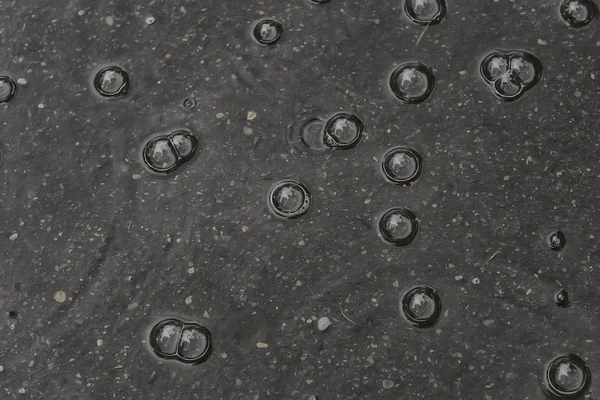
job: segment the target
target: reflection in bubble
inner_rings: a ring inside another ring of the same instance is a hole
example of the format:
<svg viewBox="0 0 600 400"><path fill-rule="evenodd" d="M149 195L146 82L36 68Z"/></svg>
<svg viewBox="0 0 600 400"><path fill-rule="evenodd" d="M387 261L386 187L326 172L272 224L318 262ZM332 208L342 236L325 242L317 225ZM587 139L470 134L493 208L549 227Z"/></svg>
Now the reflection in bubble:
<svg viewBox="0 0 600 400"><path fill-rule="evenodd" d="M441 314L442 309L442 305L440 297L436 290L428 286L423 285L412 288L403 296L401 303L401 308L406 319L417 328L428 328L434 326L437 322Z"/></svg>
<svg viewBox="0 0 600 400"><path fill-rule="evenodd" d="M181 160L186 161L193 157L195 153L198 146L198 142L195 136L189 132L185 131L177 131L170 134L169 138L177 153Z"/></svg>
<svg viewBox="0 0 600 400"><path fill-rule="evenodd" d="M345 113L341 113L334 116L328 120L325 126L325 145L330 148L343 150L355 147L361 139L364 128L362 121L355 115Z"/></svg>
<svg viewBox="0 0 600 400"><path fill-rule="evenodd" d="M446 11L446 7L445 0L405 0L405 12L409 19L415 23L421 25L434 25L440 23L444 18Z"/></svg>
<svg viewBox="0 0 600 400"><path fill-rule="evenodd" d="M380 218L378 226L380 235L384 241L395 246L405 246L411 243L414 239L418 231L418 222L414 213L408 209L402 208L392 208L384 213Z"/></svg>
<svg viewBox="0 0 600 400"><path fill-rule="evenodd" d="M258 22L255 26L253 31L253 35L256 41L261 44L269 46L277 43L280 39L283 33L283 26L280 22L273 20L269 19L265 19Z"/></svg>
<svg viewBox="0 0 600 400"><path fill-rule="evenodd" d="M105 97L115 97L127 94L130 84L129 74L121 68L117 66L110 66L105 68L104 68L97 73L94 79L94 86L101 95Z"/></svg>
<svg viewBox="0 0 600 400"><path fill-rule="evenodd" d="M397 99L405 103L412 104L420 103L427 99L433 90L435 85L435 78L430 68L420 62L415 63L406 63L399 66L392 72L389 82L389 86L392 92Z"/></svg>
<svg viewBox="0 0 600 400"><path fill-rule="evenodd" d="M145 163L150 169L156 172L165 173L171 172L179 166L179 161L177 153L170 140L163 136L164 137L159 137L152 140L147 143L144 149L143 155Z"/></svg>
<svg viewBox="0 0 600 400"><path fill-rule="evenodd" d="M594 19L598 12L598 9L593 0L563 0L559 8L560 15L564 22L571 27L577 28L585 26L589 24Z"/></svg>
<svg viewBox="0 0 600 400"><path fill-rule="evenodd" d="M579 399L587 392L591 384L591 373L585 361L578 356L573 354L566 354L553 359L548 365L545 376L545 381L543 387L544 391L550 398L557 399Z"/></svg>
<svg viewBox="0 0 600 400"><path fill-rule="evenodd" d="M569 295L567 291L568 290L562 289L556 294L555 299L556 305L562 308L570 307L569 306L570 304Z"/></svg>
<svg viewBox="0 0 600 400"><path fill-rule="evenodd" d="M276 183L271 189L268 196L269 208L276 216L288 219L298 218L307 212L310 206L310 195L307 188L301 183L291 180L286 180Z"/></svg>
<svg viewBox="0 0 600 400"><path fill-rule="evenodd" d="M422 159L418 152L412 148L407 146L398 146L387 150L381 160L381 169L384 176L388 181L397 185L408 185L415 182L419 177L421 173Z"/></svg>
<svg viewBox="0 0 600 400"><path fill-rule="evenodd" d="M13 79L7 76L0 76L0 103L8 103L14 97L16 90L16 84Z"/></svg>
<svg viewBox="0 0 600 400"><path fill-rule="evenodd" d="M551 233L548 238L548 243L551 249L552 250L557 252L563 250L566 244L566 237L563 232L559 231L558 231Z"/></svg>
<svg viewBox="0 0 600 400"><path fill-rule="evenodd" d="M159 355L163 357L176 356L180 335L183 327L182 323L176 320L166 320L155 326L151 334L151 344L154 351Z"/></svg>
<svg viewBox="0 0 600 400"><path fill-rule="evenodd" d="M185 359L197 359L202 357L208 351L208 340L204 331L195 326L186 327L182 332L179 344L178 354Z"/></svg>

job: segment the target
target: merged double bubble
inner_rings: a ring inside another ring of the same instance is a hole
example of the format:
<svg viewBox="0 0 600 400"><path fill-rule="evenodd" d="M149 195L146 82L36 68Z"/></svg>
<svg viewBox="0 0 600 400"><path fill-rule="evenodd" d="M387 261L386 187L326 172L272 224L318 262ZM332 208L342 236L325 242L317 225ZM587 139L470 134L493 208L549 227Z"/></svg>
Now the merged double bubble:
<svg viewBox="0 0 600 400"><path fill-rule="evenodd" d="M316 115L311 115L305 116L295 123L288 126L286 134L288 142L295 148L302 151L308 151L321 152L331 150L346 150L356 147L361 140L365 129L364 122L355 114L345 112L341 112L332 115L326 118Z"/></svg>
<svg viewBox="0 0 600 400"><path fill-rule="evenodd" d="M480 69L481 74L484 79L493 89L496 96L502 100L507 101L513 101L519 98L528 90L534 87L540 79L542 72L542 64L535 56L527 52L519 51L508 51L498 50L491 53L485 57L481 64Z"/></svg>
<svg viewBox="0 0 600 400"><path fill-rule="evenodd" d="M177 130L169 134L154 137L147 142L144 147L142 156L145 164L151 171L162 174L170 173L178 169L195 155L199 146L199 142L196 136L191 132L187 130Z"/></svg>
<svg viewBox="0 0 600 400"><path fill-rule="evenodd" d="M188 364L200 364L206 361L210 357L213 348L212 339L210 332L206 327L194 322L186 322L174 318L170 318L162 321L155 325L150 333L150 345L155 354L161 358L171 360L176 360Z"/></svg>

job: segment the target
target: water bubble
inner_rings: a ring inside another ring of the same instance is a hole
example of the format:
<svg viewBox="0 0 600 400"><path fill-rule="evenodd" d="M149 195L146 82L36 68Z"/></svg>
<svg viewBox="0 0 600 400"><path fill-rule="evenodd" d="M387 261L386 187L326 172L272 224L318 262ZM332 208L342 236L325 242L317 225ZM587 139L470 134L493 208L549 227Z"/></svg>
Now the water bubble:
<svg viewBox="0 0 600 400"><path fill-rule="evenodd" d="M276 215L288 219L298 218L299 217L307 212L310 206L310 195L307 188L301 183L291 180L285 180L277 183L270 189L268 200L270 210Z"/></svg>
<svg viewBox="0 0 600 400"><path fill-rule="evenodd" d="M509 66L508 59L505 55L499 54L490 54L482 63L482 73L485 79L486 79L490 82L493 82L501 77L508 72Z"/></svg>
<svg viewBox="0 0 600 400"><path fill-rule="evenodd" d="M283 33L283 26L280 22L273 20L269 19L265 19L258 22L255 26L253 32L254 37L260 44L269 46L277 43L281 37Z"/></svg>
<svg viewBox="0 0 600 400"><path fill-rule="evenodd" d="M598 12L596 4L591 0L564 0L559 7L561 17L566 24L575 28L586 26L592 21Z"/></svg>
<svg viewBox="0 0 600 400"><path fill-rule="evenodd" d="M412 104L420 103L427 99L434 89L435 83L435 78L430 68L419 62L414 63L406 63L399 66L392 72L389 82L390 89L396 98L405 103Z"/></svg>
<svg viewBox="0 0 600 400"><path fill-rule="evenodd" d="M194 135L187 131L180 130L172 133L168 136L179 157L181 161L187 161L193 157L198 147L198 140Z"/></svg>
<svg viewBox="0 0 600 400"><path fill-rule="evenodd" d="M442 310L442 306L440 297L436 290L426 285L411 288L403 297L401 303L401 308L406 319L414 326L418 328L428 328L434 326L439 319Z"/></svg>
<svg viewBox="0 0 600 400"><path fill-rule="evenodd" d="M181 334L183 327L183 323L174 319L170 319L161 322L153 328L150 337L151 346L155 353L161 357L168 358L176 356Z"/></svg>
<svg viewBox="0 0 600 400"><path fill-rule="evenodd" d="M14 97L16 90L16 85L13 79L7 76L0 76L0 103L7 103Z"/></svg>
<svg viewBox="0 0 600 400"><path fill-rule="evenodd" d="M552 233L551 233L548 238L548 243L551 249L552 250L557 252L563 250L566 244L566 236L561 231L557 231Z"/></svg>
<svg viewBox="0 0 600 400"><path fill-rule="evenodd" d="M405 0L405 12L409 19L415 23L421 25L434 25L440 23L444 18L446 11L446 7L445 0Z"/></svg>
<svg viewBox="0 0 600 400"><path fill-rule="evenodd" d="M212 343L210 333L206 328L196 324L191 324L184 327L179 341L178 352L180 359L185 362L197 364L201 363L207 360L212 350Z"/></svg>
<svg viewBox="0 0 600 400"><path fill-rule="evenodd" d="M172 172L180 166L179 158L176 150L170 139L164 136L160 136L149 141L146 145L143 151L143 157L146 164L150 169L156 172L163 173Z"/></svg>
<svg viewBox="0 0 600 400"><path fill-rule="evenodd" d="M536 69L533 64L524 57L520 55L516 55L511 58L510 63L510 67L513 75L517 77L520 80L522 84L527 85L531 84L536 78Z"/></svg>
<svg viewBox="0 0 600 400"><path fill-rule="evenodd" d="M364 124L355 114L339 113L329 119L325 125L325 143L329 148L336 149L349 149L355 147L361 139L364 128Z"/></svg>
<svg viewBox="0 0 600 400"><path fill-rule="evenodd" d="M578 356L573 354L566 354L553 359L547 366L543 388L546 394L553 399L577 399L582 397L588 390L591 384L591 372L585 361Z"/></svg>
<svg viewBox="0 0 600 400"><path fill-rule="evenodd" d="M107 97L115 97L125 95L129 91L130 81L129 74L121 68L117 66L111 66L104 68L97 73L94 80L94 86L101 95Z"/></svg>
<svg viewBox="0 0 600 400"><path fill-rule="evenodd" d="M418 231L418 222L414 213L406 208L392 208L385 212L380 219L378 224L379 232L384 241L395 246L404 246L410 244L414 239Z"/></svg>
<svg viewBox="0 0 600 400"><path fill-rule="evenodd" d="M555 299L556 305L562 308L564 308L569 307L570 303L569 299L569 295L567 291L564 289L562 289L556 294Z"/></svg>
<svg viewBox="0 0 600 400"><path fill-rule="evenodd" d="M422 167L422 159L418 152L412 148L407 146L397 146L387 150L381 160L381 169L386 180L397 185L409 185L416 181L420 176Z"/></svg>
<svg viewBox="0 0 600 400"><path fill-rule="evenodd" d="M191 97L187 97L189 98L186 98L182 101L181 106L184 110L189 111L191 111L196 107L197 103L195 99Z"/></svg>
<svg viewBox="0 0 600 400"><path fill-rule="evenodd" d="M506 100L513 99L521 94L521 85L519 81L514 74L510 72L505 74L497 80L494 84L495 89L498 96Z"/></svg>
<svg viewBox="0 0 600 400"><path fill-rule="evenodd" d="M10 319L16 319L18 316L18 312L16 311L9 311L8 315Z"/></svg>

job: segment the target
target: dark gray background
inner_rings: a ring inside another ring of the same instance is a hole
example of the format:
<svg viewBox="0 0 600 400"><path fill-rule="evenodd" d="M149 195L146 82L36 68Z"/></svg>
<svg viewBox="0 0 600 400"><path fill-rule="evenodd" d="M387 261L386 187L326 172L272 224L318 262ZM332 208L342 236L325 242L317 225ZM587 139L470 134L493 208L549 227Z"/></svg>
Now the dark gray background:
<svg viewBox="0 0 600 400"><path fill-rule="evenodd" d="M407 22L400 1L335 0L319 8L301 0L110 1L0 0L0 68L15 79L26 78L13 101L0 107L1 174L0 323L0 399L306 399L315 394L321 399L537 399L546 361L569 351L585 357L593 373L600 371L598 284L599 117L600 41L597 24L583 29L569 29L557 16L558 1L448 1L447 19L426 29ZM306 109L355 112L367 126L364 140L353 150L331 154L304 154L291 151L285 139L285 127ZM148 331L161 317L177 316L205 324L213 332L214 353L207 363L191 367L159 360L148 350ZM541 81L514 104L500 102L479 77L479 60L495 48L527 50L540 59L545 69ZM199 155L176 173L163 178L147 171L140 162L140 149L148 137L182 127L190 128L202 141ZM433 95L420 106L403 105L389 97L383 82L395 64L418 60L432 67L438 82ZM306 183L313 195L312 208L303 219L291 222L274 219L266 208L265 193L275 180L294 178ZM398 304L403 291L420 282L438 289L445 312L436 328L414 331L400 315ZM401 144L413 146L424 156L424 171L419 181L408 189L384 183L374 161L387 147ZM378 238L372 218L391 206L409 207L420 217L420 232L410 247L392 248ZM133 86L127 98L106 100L96 96L89 84L99 65L120 65L130 73ZM266 15L284 23L284 36L276 47L260 47L248 36L253 22ZM568 243L562 254L549 251L544 238L557 227L565 232ZM570 292L572 304L567 310L555 307L553 297L561 285ZM193 95L199 104L193 112L184 112L179 103ZM320 333L313 317L329 316L333 326ZM54 301L56 291L66 292L65 303ZM20 313L16 321L8 318L11 309ZM256 119L247 121L248 111L257 111ZM157 19L151 26L144 21L150 14ZM268 349L257 349L256 342L268 343Z"/></svg>

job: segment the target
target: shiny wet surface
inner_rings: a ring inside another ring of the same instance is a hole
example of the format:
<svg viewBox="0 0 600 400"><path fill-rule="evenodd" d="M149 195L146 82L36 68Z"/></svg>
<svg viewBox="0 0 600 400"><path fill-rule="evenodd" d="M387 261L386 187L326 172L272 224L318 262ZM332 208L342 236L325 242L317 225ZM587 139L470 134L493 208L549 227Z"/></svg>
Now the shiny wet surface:
<svg viewBox="0 0 600 400"><path fill-rule="evenodd" d="M4 318L0 327L0 389L8 398L91 399L99 398L296 399L446 398L471 399L540 398L547 362L564 352L579 354L597 375L600 356L594 332L598 326L598 188L598 116L597 21L576 30L561 21L557 2L448 2L445 18L437 25L419 26L406 18L401 2L384 0L377 3L337 0L319 6L308 2L76 2L26 1L10 6L2 16L3 72L18 84L14 98L0 105L2 229L0 301ZM346 151L301 152L287 145L285 128L308 109L321 119L342 111L358 115L366 127L359 145ZM517 101L501 102L480 75L480 61L497 48L531 52L544 65L540 81ZM157 320L171 317L207 326L213 336L213 353L205 363L192 366L155 356L148 335ZM155 135L167 135L186 126L201 138L201 151L171 174L155 174L144 166L140 148ZM434 69L436 88L421 104L404 104L392 96L387 85L390 72L398 65L417 60ZM437 324L426 331L408 326L398 306L399 297L421 283L436 288L445 306ZM288 178L307 184L313 197L309 213L292 221L273 216L265 199L272 184ZM416 184L400 188L381 179L379 156L396 145L411 145L423 156L423 170ZM413 242L403 247L389 246L378 237L377 216L392 206L408 207L419 217L419 231ZM120 64L131 76L128 95L112 98L97 96L91 81L99 68ZM260 46L252 36L253 22L270 17L283 23L284 33L275 46ZM547 237L560 229L569 240L561 252L551 251ZM568 289L570 307L557 307L554 296L563 287ZM332 325L320 332L316 322L325 315ZM597 397L599 380L593 378L589 392ZM181 107L191 97L195 107Z"/></svg>

